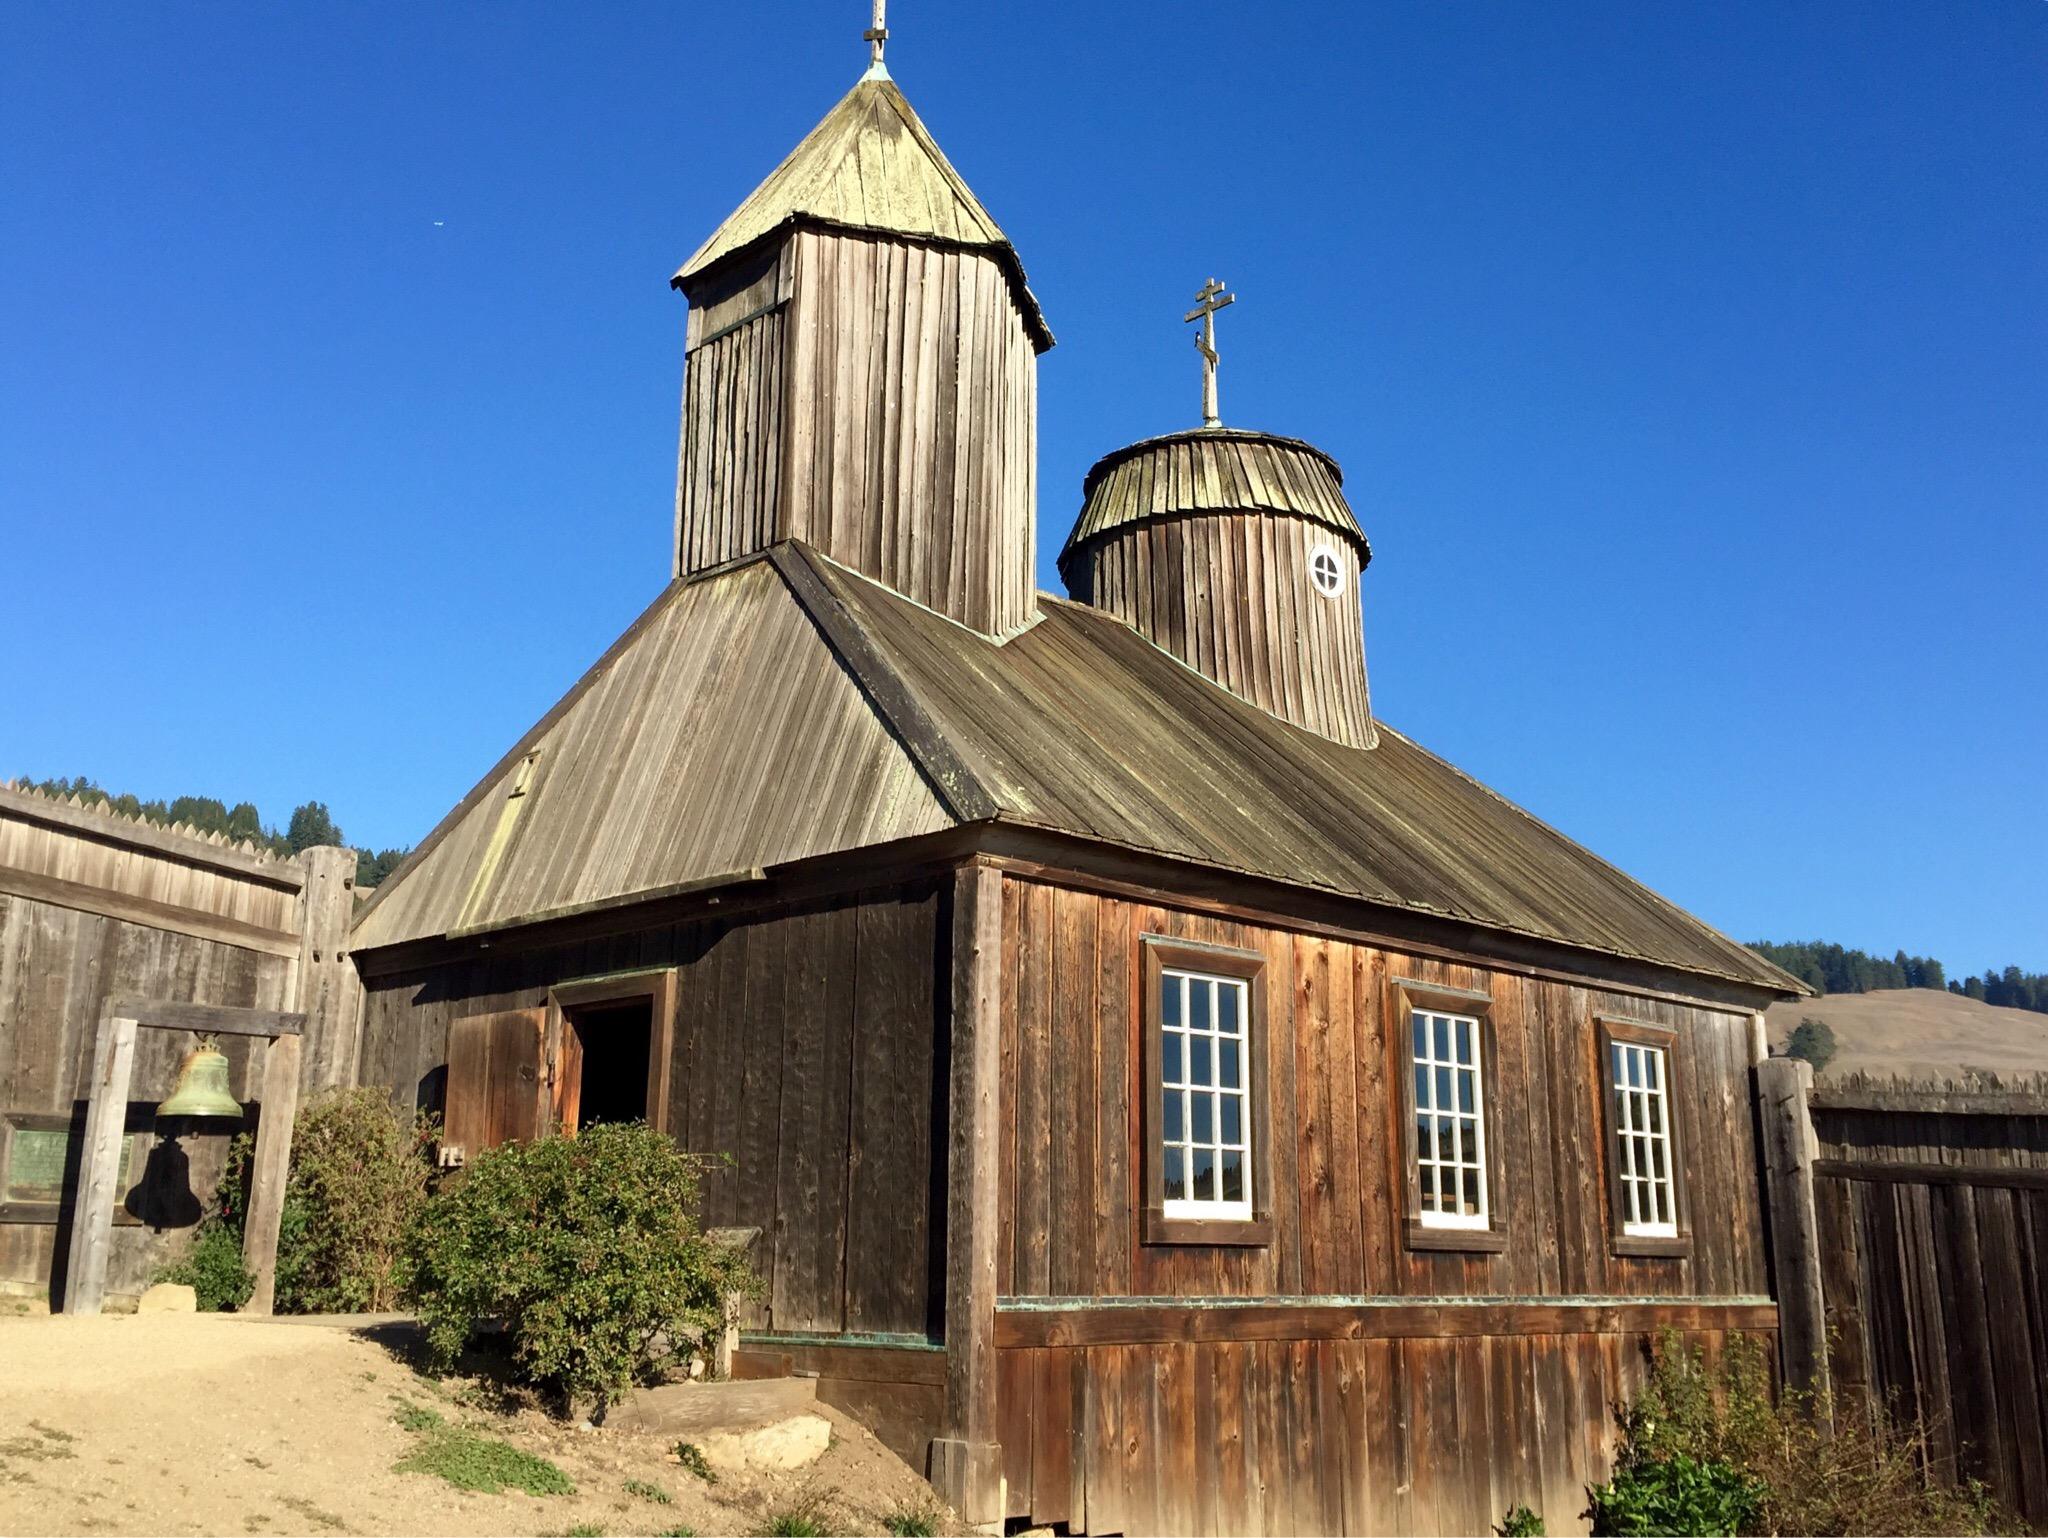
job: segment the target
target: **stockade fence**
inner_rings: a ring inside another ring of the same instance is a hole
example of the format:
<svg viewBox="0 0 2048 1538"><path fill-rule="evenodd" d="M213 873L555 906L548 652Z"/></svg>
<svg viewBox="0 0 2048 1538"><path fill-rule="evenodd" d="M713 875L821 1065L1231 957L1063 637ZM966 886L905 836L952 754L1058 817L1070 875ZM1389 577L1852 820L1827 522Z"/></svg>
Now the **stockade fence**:
<svg viewBox="0 0 2048 1538"><path fill-rule="evenodd" d="M1850 1076L1813 1087L1806 1065L1778 1058L1760 1066L1773 1244L1779 1270L1787 1379L1828 1384L1838 1416L1885 1409L1925 1425L1934 1471L1946 1479L1976 1478L2035 1527L2048 1526L2048 1077L2015 1082L1981 1074L1929 1083Z"/></svg>
<svg viewBox="0 0 2048 1538"><path fill-rule="evenodd" d="M361 985L347 951L356 855L323 845L287 860L224 837L134 820L97 805L0 783L0 1289L62 1295L80 1180L96 1037L109 1002L137 999L305 1014L298 1088L302 1094L355 1082ZM153 1106L167 1095L192 1038L182 1032L146 1031L137 1042L115 1187L116 1213L105 1283L112 1294L136 1294L185 1241L224 1165L231 1125L174 1139L157 1137ZM235 1097L260 1112L262 1075L246 1036L224 1041Z"/></svg>

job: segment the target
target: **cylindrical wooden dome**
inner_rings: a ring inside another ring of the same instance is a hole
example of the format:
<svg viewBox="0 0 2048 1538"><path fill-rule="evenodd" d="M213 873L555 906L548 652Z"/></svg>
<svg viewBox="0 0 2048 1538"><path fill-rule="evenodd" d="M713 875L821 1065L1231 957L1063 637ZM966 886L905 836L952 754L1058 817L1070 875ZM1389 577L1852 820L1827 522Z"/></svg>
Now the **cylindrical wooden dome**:
<svg viewBox="0 0 2048 1538"><path fill-rule="evenodd" d="M1082 512L1058 562L1071 596L1115 615L1187 665L1277 717L1351 747L1374 744L1364 657L1360 579L1371 550L1341 491L1341 470L1329 456L1299 440L1233 429L1204 428L1141 441L1105 457L1087 474Z"/></svg>

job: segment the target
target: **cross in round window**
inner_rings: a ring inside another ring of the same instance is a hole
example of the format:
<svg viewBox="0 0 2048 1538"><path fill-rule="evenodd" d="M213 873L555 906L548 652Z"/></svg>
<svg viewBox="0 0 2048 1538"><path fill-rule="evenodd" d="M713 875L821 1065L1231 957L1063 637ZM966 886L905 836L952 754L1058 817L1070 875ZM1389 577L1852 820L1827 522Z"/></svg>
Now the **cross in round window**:
<svg viewBox="0 0 2048 1538"><path fill-rule="evenodd" d="M1318 592L1327 597L1339 596L1344 586L1344 573L1336 553L1329 545L1319 545L1310 554L1309 569L1312 584Z"/></svg>

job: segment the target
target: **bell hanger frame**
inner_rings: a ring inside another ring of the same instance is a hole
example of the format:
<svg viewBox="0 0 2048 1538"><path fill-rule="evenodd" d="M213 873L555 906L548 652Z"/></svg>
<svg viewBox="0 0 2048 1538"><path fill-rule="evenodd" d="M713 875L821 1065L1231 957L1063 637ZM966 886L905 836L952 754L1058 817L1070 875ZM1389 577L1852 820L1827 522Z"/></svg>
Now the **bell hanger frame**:
<svg viewBox="0 0 2048 1538"><path fill-rule="evenodd" d="M120 1151L128 1115L136 1035L140 1028L264 1038L250 1205L244 1227L243 1264L255 1278L254 1290L241 1312L266 1315L272 1313L279 1228L299 1089L299 1069L306 1014L160 1000L115 999L104 1004L96 1035L92 1076L89 1086L84 1148L74 1199L60 1313L91 1316L102 1312L119 1182Z"/></svg>

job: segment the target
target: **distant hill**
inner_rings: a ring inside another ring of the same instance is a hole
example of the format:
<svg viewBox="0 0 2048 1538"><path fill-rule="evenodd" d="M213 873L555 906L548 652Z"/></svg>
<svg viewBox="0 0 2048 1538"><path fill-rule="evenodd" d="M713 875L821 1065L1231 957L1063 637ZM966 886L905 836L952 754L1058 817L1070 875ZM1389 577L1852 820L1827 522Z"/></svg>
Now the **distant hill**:
<svg viewBox="0 0 2048 1538"><path fill-rule="evenodd" d="M1773 1051L1782 1051L1791 1033L1804 1018L1822 1020L1834 1031L1838 1052L1822 1077L1835 1078L1858 1071L1888 1076L1952 1076L1965 1067L2001 1072L2048 1072L2048 1018L2031 1011L1987 1004L1968 997L1928 988L1897 988L1782 1002L1768 1009L1767 1027Z"/></svg>

